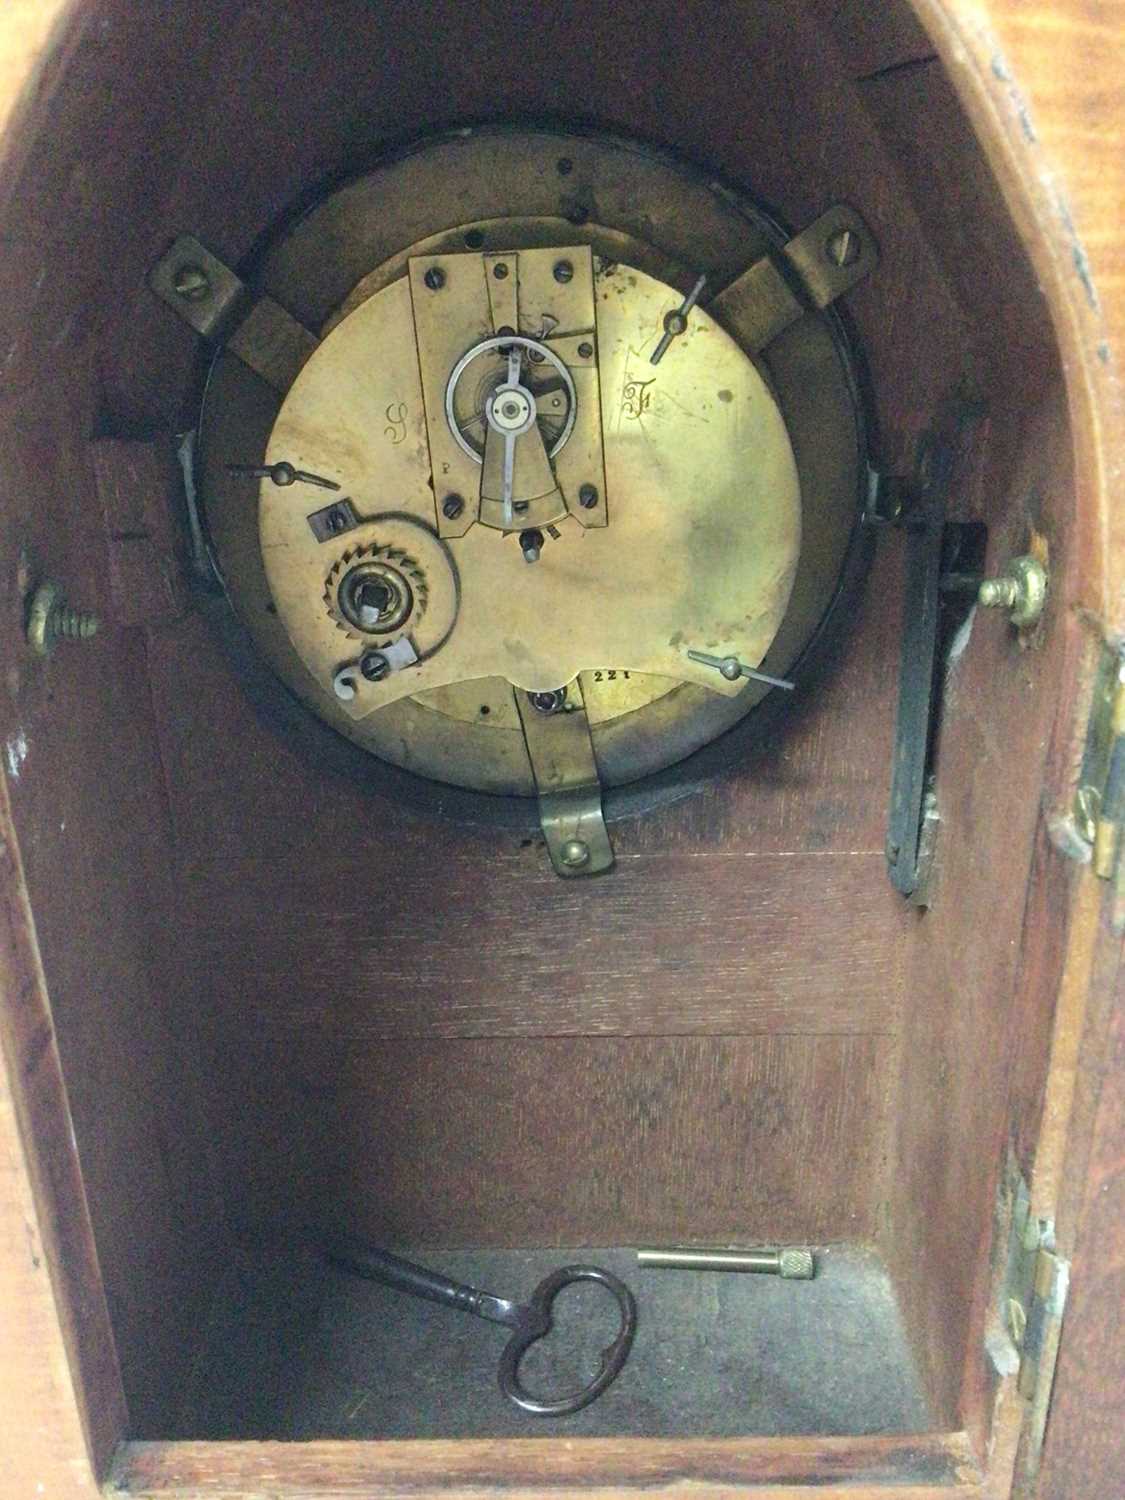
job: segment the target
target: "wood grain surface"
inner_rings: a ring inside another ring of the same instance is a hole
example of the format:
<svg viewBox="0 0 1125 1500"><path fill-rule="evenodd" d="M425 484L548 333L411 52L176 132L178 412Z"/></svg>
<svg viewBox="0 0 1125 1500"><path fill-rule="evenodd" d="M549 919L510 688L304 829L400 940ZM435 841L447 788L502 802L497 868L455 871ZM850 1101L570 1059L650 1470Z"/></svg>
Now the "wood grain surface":
<svg viewBox="0 0 1125 1500"><path fill-rule="evenodd" d="M1061 675L1068 633L1079 628L1067 610L1067 517L1054 509L1069 491L1070 458L1064 416L1056 403L1028 416L1022 458L1008 462L998 453L990 473L990 554L994 561L1026 550L1031 528L1050 536L1058 589L1034 641L1022 641L997 614L978 611L968 644L946 676L943 726L937 753L936 793L943 821L934 907L921 921L906 969L900 1103L898 1107L891 1258L909 1292L904 1304L936 1409L960 1425L982 1419L989 1402L983 1391L983 1304L988 1293L989 1261L983 1256L1011 1127L1007 1112L1012 1037L1021 1029L1048 1025L1052 996L1049 989L1017 992L1018 962L1050 733L1065 686Z"/></svg>
<svg viewBox="0 0 1125 1500"><path fill-rule="evenodd" d="M7 454L9 499L0 522L0 607L10 626L0 642L0 729L15 829L48 990L104 1285L114 1324L131 1421L146 1431L160 1430L175 1402L178 1377L190 1355L191 1329L207 1304L206 1269L221 1252L220 1214L209 1172L209 1149L196 1090L193 1034L182 1022L192 1003L192 970L181 963L182 947L164 940L176 913L163 776L155 743L144 634L114 628L112 592L105 588L107 541L88 445L68 438L81 415L77 381L61 377L50 390L8 390L0 404L0 438ZM21 558L27 555L31 578L57 577L75 602L100 609L106 627L90 646L61 649L48 662L35 658L22 644ZM73 350L77 369L90 351ZM73 1141L59 1137L60 1149L74 1151ZM76 495L90 498L69 515Z"/></svg>
<svg viewBox="0 0 1125 1500"><path fill-rule="evenodd" d="M1125 445L1119 370L1125 347L1125 250L1121 236L1124 0L916 0L914 8L984 143L1047 299L1066 374L1071 438L1049 414L1025 429L1025 467L1000 414L987 481L995 556L1015 550L1028 520L1045 521L1061 564L1048 649L1020 655L999 620L978 621L957 680L940 769L948 816L941 904L904 946L869 894L881 834L896 599L875 595L856 654L776 756L622 839L625 891L609 923L590 918L615 995L608 1006L594 981L563 991L564 1026L607 1035L555 1037L525 990L527 949L501 947L502 1005L482 959L462 1040L389 1039L366 1025L381 979L375 925L326 949L334 965L360 959L366 987L337 998L338 1035L289 971L311 976L322 934L310 924L308 950L247 964L239 945L278 942L265 907L307 873L301 827L353 840L368 801L318 784L258 728L233 730L221 694L174 705L166 684L182 675L191 694L221 674L186 635L122 633L96 667L10 672L5 742L13 799L106 1289L139 1409L167 1398L208 1273L193 1255L197 1214L212 1223L200 1113L209 1109L233 1202L250 1171L247 1218L282 1212L306 1191L374 1211L357 1167L389 1129L385 1173L397 1223L429 1223L407 1119L425 1096L457 1109L426 1113L433 1154L482 1153L503 1119L540 1172L558 1139L578 1138L609 1179L643 1146L652 1194L627 1212L728 1224L732 1204L776 1223L848 1222L829 1179L851 1192L857 1235L884 1222L933 1393L980 1450L991 1377L981 1366L991 1191L1013 1114L1030 1149L1072 894L1041 838L1039 790L1060 805L1065 758L1048 758L1052 713L1073 711L1074 631L1125 626L1125 514L1110 504ZM334 28L311 27L301 9L215 4L186 65L180 24L155 25L139 0L86 1L20 109L0 189L6 231L0 295L10 510L2 545L10 564L25 534L99 604L105 540L90 546L92 475L74 434L175 426L190 382L193 341L143 292L143 272L171 234L189 227L234 259L299 191L365 141L432 120L436 99L464 113L558 108L668 137L754 185L796 223L823 207L821 183L865 210L884 247L883 275L853 299L879 402L881 456L897 464L949 390L991 388L998 352L1029 378L1006 393L1028 407L1043 393L1038 296L1015 262L985 174L944 170L963 128L905 10L876 28L869 6L809 3L835 33L780 7L713 6L685 49L667 48L671 0L640 26L627 8L589 4L528 16L527 66L513 72L466 9L339 6ZM891 1446L779 1444L730 1452L543 1449L524 1469L516 1453L165 1448L129 1449L120 1475L138 1494L391 1493L429 1488L676 1488L686 1474L715 1494L834 1478L838 1493L909 1492L911 1459ZM1059 1125L1057 1175L1092 1179L1066 1210L1075 1239L1075 1324L1062 1358L1070 1391L1048 1433L1049 1494L1102 1493L1122 1473L1125 1448L1094 1386L1114 1366L1095 1311L1117 1287L1116 1175L1123 1125L1094 1077L1114 1011L1086 1013L1075 1094ZM35 1435L63 1494L83 1492L74 1405L41 1290L14 1261L12 1286L30 1295L13 1337L44 1342L50 1379L29 1382L53 1436ZM59 5L11 0L0 17L0 84L26 78ZM483 834L431 835L403 813L392 827L422 869L451 868L471 888ZM924 1447L926 1491L981 1488L963 1437ZM591 1175L537 1202L537 1222L616 1212ZM806 1178L734 1177L742 1153L796 1150L817 1156ZM41 1221L55 1209L32 1157L15 1152L5 1226L29 1212L31 1173ZM755 969L711 912L727 909L769 931L766 967ZM884 1035L897 1013L871 982L881 944L893 995L905 962L910 997L897 1053ZM55 1257L64 1328L88 1291L81 1255ZM856 983L833 995L817 931L847 946ZM58 1092L36 1130L62 1142L59 1183L77 1162ZM445 1026L445 1006L411 1016L402 978L387 1013L431 1037ZM210 1070L204 1095L192 1095L192 1028L177 1021L199 1009ZM505 850L499 894L535 885L534 853ZM648 984L632 986L617 949L641 913L655 918L634 940ZM799 953L803 1008L782 1013L785 952ZM695 948L662 948L669 920L697 920ZM650 1020L658 1031L740 1028L762 1035L634 1036ZM151 752L150 680L160 685L161 767ZM699 977L717 952L725 984L701 1003ZM1047 925L1038 950L1020 963L1026 920ZM432 964L437 938L423 927L410 966ZM1099 926L1093 974L1105 974L1114 938ZM1071 440L1077 509L1066 515L1066 449ZM896 1136L888 1138L887 1086L898 1077ZM681 83L707 78L709 110ZM581 913L570 913L569 948L580 952ZM33 1461L11 1437L20 1482ZM1032 862L1049 885L1024 890ZM564 1099L565 1067L585 1080ZM191 929L206 939L196 974ZM721 1132L702 1135L712 1105Z"/></svg>
<svg viewBox="0 0 1125 1500"><path fill-rule="evenodd" d="M1120 934L1105 933L1104 959L1092 980L1095 1000L1080 1059L1082 1067L1080 1085L1088 1095L1087 1128L1088 1153L1068 1184L1077 1201L1069 1218L1075 1243L1066 1247L1073 1259L1071 1291L1066 1312L1039 1492L1045 1500L1097 1500L1109 1493L1123 1467L1121 1420L1122 1396L1125 1391L1125 1340L1122 1336L1122 1309L1125 1305L1125 985L1122 981Z"/></svg>
<svg viewBox="0 0 1125 1500"><path fill-rule="evenodd" d="M0 789L0 866L4 892L0 907L0 982L6 1002L0 1014L0 1252L0 1488L9 1495L94 1495L125 1427L125 1399L81 1171L72 1147L73 1126L5 789Z"/></svg>
<svg viewBox="0 0 1125 1500"><path fill-rule="evenodd" d="M883 1158L889 1042L876 1037L576 1038L366 1043L298 1034L286 1037L260 1033L241 1040L235 1065L226 1068L245 1126L230 1128L241 1165L242 1195L232 1206L237 1219L260 1234L286 1235L302 1222L332 1222L408 1245L562 1245L618 1243L863 1241L883 1210Z"/></svg>
<svg viewBox="0 0 1125 1500"><path fill-rule="evenodd" d="M136 1444L125 1447L115 1477L118 1487L144 1497L178 1496L187 1500L289 1500L310 1493L339 1499L360 1495L380 1500L437 1492L458 1497L501 1492L515 1500L540 1500L567 1487L598 1500L638 1493L663 1497L697 1495L703 1500L789 1500L808 1491L809 1481L841 1500L873 1500L891 1494L898 1500L942 1500L983 1494L980 1473L961 1434L901 1438L819 1439L782 1438L729 1441L596 1440L557 1442L543 1440L415 1443L191 1444Z"/></svg>
<svg viewBox="0 0 1125 1500"><path fill-rule="evenodd" d="M361 849L316 865L303 849L303 870L273 868L272 896L264 900L261 866L242 861L207 885L200 961L238 1001L243 1024L309 1040L316 1034L350 1040L419 1037L729 1034L888 1034L897 1027L908 915L884 888L882 854L649 855L620 858L613 881L560 888L537 848L524 856L471 861L419 837L413 857L396 869L393 892L374 903L363 894L370 880L370 856Z"/></svg>

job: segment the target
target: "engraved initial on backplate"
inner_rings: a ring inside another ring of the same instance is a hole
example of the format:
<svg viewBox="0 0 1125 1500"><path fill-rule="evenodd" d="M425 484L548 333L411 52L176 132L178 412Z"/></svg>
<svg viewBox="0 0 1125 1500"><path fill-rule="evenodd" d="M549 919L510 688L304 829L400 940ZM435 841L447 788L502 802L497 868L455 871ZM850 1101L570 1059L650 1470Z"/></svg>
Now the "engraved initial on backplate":
<svg viewBox="0 0 1125 1500"><path fill-rule="evenodd" d="M655 383L655 378L643 381L630 378L625 383L622 396L622 412L627 417L638 419L650 409L652 396L648 388Z"/></svg>
<svg viewBox="0 0 1125 1500"><path fill-rule="evenodd" d="M401 402L396 403L392 402L386 407L386 417L388 425L385 429L385 435L392 445L398 446L405 440L407 433L407 421L408 409L405 403Z"/></svg>

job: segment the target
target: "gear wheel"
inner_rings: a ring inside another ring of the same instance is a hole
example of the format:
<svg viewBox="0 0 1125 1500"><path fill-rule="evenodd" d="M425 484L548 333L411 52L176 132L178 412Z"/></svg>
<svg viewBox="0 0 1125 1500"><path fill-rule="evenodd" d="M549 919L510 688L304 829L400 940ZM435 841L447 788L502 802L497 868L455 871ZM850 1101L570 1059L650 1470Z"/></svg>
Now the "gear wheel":
<svg viewBox="0 0 1125 1500"><path fill-rule="evenodd" d="M337 628L352 640L363 641L376 647L389 645L417 626L427 608L429 589L425 573L420 564L403 548L375 543L348 549L340 556L327 577L323 598L325 605ZM399 609L391 612L394 621L381 629L365 630L345 613L341 600L342 592L356 575L384 583L399 592Z"/></svg>

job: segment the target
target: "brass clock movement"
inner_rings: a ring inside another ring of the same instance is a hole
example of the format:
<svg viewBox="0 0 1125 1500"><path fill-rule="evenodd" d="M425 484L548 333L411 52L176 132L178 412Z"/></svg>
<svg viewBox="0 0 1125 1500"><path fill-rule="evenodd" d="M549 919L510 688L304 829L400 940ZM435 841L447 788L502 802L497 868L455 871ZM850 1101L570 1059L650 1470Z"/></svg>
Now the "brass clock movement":
<svg viewBox="0 0 1125 1500"><path fill-rule="evenodd" d="M872 236L853 210L836 205L793 238L743 195L658 150L595 134L500 128L462 131L417 143L331 193L276 235L245 281L187 236L153 270L152 287L219 347L203 399L196 476L203 525L230 603L274 672L314 713L367 752L423 777L484 793L536 798L553 866L563 876L594 874L613 864L601 793L679 762L800 681L803 658L833 608L861 512L864 437L846 341L829 304L877 264Z"/></svg>

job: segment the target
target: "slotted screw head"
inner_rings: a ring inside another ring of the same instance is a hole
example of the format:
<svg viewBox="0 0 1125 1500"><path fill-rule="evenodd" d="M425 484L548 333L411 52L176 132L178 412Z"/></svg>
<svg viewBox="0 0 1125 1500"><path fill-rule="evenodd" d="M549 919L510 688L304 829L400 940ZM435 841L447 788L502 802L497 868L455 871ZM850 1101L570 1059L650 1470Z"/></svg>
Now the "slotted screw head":
<svg viewBox="0 0 1125 1500"><path fill-rule="evenodd" d="M568 260L563 259L556 263L553 269L554 280L561 284L567 284L573 279L574 273L574 268L572 263Z"/></svg>
<svg viewBox="0 0 1125 1500"><path fill-rule="evenodd" d="M174 276L173 286L177 295L187 301L200 301L211 293L211 283L205 271L198 265L190 264L181 267Z"/></svg>
<svg viewBox="0 0 1125 1500"><path fill-rule="evenodd" d="M429 268L424 275L424 284L432 291L437 291L444 287L446 280L445 272L439 267L434 266Z"/></svg>
<svg viewBox="0 0 1125 1500"><path fill-rule="evenodd" d="M842 269L852 266L859 260L862 248L860 237L853 229L842 227L831 234L826 244L826 253L831 263Z"/></svg>
<svg viewBox="0 0 1125 1500"><path fill-rule="evenodd" d="M360 670L363 676L369 681L377 683L385 679L390 673L390 664L382 653L375 651L369 651L364 654L360 660Z"/></svg>

